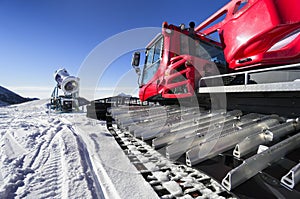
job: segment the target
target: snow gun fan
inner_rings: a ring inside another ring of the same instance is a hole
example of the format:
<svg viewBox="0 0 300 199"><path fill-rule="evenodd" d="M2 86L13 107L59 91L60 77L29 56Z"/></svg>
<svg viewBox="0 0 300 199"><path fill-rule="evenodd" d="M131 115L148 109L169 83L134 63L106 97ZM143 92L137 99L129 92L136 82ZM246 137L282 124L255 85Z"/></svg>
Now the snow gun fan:
<svg viewBox="0 0 300 199"><path fill-rule="evenodd" d="M58 69L54 74L55 81L57 82L57 87L63 91L65 95L71 95L77 93L78 93L79 89L79 79L78 77L70 76L66 69Z"/></svg>
<svg viewBox="0 0 300 199"><path fill-rule="evenodd" d="M54 109L58 111L65 111L69 112L71 111L78 110L79 83L79 79L78 77L70 76L70 75L65 68L57 70L54 74L54 78L57 83L57 84L54 89L51 96L51 109ZM63 91L64 95L58 95L59 89Z"/></svg>

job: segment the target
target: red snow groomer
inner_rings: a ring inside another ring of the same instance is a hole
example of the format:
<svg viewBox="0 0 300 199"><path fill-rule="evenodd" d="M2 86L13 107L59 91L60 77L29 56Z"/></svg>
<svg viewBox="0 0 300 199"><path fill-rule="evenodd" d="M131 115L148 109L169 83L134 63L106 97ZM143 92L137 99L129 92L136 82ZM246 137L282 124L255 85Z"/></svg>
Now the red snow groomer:
<svg viewBox="0 0 300 199"><path fill-rule="evenodd" d="M146 48L145 63L142 72L139 67L140 59L140 52L135 52L131 63L139 76L139 99L114 97L95 100L87 109L90 117L106 120L107 127L130 160L158 194L161 198L184 197L188 194L187 198L206 198L205 193L213 193L208 198L232 198L232 193L222 192L212 187L207 178L190 180L184 176L203 176L188 173L179 177L172 172L176 169L183 173L181 162L189 166L186 170L195 168L215 179L227 190L241 198L300 198L300 67L300 0L232 0L226 5L197 27L192 21L187 29L183 24L178 26L163 23L162 32L153 39ZM152 174L153 166L162 163L155 158L147 168L148 160L144 161L153 148L179 165L173 168L157 167L158 174ZM161 179L162 173L173 183L178 195L169 194L168 189L170 184ZM157 105L157 101L165 106ZM193 188L192 182L197 183Z"/></svg>
<svg viewBox="0 0 300 199"><path fill-rule="evenodd" d="M282 67L288 64L299 63L300 59L300 4L298 0L232 0L222 8L197 27L191 22L189 28L185 28L183 24L178 26L167 24L165 21L162 26L162 32L152 40L146 48L145 62L140 79L140 87L139 96L142 101L146 100L151 101L166 101L172 99L192 97L201 85L198 81L204 77L223 74L231 74L238 71L245 71L265 68L270 67ZM132 66L138 68L140 57L140 53L136 52L133 57ZM237 78L230 78L234 81L227 81L223 84L234 84L242 81L237 81Z"/></svg>

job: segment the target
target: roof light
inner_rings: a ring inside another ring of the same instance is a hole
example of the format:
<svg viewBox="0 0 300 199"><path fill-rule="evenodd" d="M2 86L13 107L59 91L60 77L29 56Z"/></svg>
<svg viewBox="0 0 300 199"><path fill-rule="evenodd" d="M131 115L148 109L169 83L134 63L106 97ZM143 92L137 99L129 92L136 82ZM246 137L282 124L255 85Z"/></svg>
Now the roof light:
<svg viewBox="0 0 300 199"><path fill-rule="evenodd" d="M183 23L179 25L180 29L183 30L185 29L185 23L184 25Z"/></svg>
<svg viewBox="0 0 300 199"><path fill-rule="evenodd" d="M162 28L168 28L168 24L165 20L162 24Z"/></svg>

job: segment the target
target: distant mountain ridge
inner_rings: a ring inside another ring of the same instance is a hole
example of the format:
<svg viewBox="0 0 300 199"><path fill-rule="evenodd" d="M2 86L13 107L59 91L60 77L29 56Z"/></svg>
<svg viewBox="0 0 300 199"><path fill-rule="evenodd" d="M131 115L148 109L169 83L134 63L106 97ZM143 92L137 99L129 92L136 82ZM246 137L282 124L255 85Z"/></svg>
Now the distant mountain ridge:
<svg viewBox="0 0 300 199"><path fill-rule="evenodd" d="M123 97L133 97L130 95L126 94L122 92L119 94L118 95L118 96Z"/></svg>
<svg viewBox="0 0 300 199"><path fill-rule="evenodd" d="M17 104L29 101L36 100L39 98L25 98L5 88L1 86L0 87L0 106L4 106L13 104Z"/></svg>

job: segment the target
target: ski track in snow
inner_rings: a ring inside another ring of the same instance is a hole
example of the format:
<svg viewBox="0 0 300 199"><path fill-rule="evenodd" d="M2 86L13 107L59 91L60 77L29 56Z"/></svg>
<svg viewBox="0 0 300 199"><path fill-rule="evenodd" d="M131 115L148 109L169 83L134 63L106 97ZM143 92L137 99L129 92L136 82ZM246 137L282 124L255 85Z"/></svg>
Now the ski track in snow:
<svg viewBox="0 0 300 199"><path fill-rule="evenodd" d="M48 108L46 106L49 100L40 100L12 106L0 107L0 199L21 198L40 198L44 199L51 198L62 198L66 199L73 198L95 199L110 198L116 199L121 198L159 198L150 185L133 165L112 136L106 128L105 122L91 119L86 117L86 113L48 113Z"/></svg>
<svg viewBox="0 0 300 199"><path fill-rule="evenodd" d="M68 114L47 114L46 101L41 100L27 103L20 105L16 105L0 108L0 156L1 160L0 165L0 198L84 198L99 198L103 197L101 194L101 189L97 183L90 164L86 163L87 157L88 156L84 145L71 127L63 118L68 117Z"/></svg>

